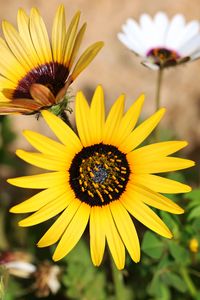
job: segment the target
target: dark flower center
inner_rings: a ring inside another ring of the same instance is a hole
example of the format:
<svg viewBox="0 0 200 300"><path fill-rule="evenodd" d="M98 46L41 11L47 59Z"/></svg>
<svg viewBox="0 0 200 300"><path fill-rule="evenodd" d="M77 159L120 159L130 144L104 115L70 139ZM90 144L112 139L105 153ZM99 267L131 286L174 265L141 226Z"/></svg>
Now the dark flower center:
<svg viewBox="0 0 200 300"><path fill-rule="evenodd" d="M147 56L153 59L154 63L159 66L162 67L169 67L175 65L180 58L179 54L175 51L164 48L154 48L149 51L148 50Z"/></svg>
<svg viewBox="0 0 200 300"><path fill-rule="evenodd" d="M13 98L15 99L20 98L32 98L29 91L31 86L33 83L37 83L42 84L48 87L54 95L55 97L59 91L64 85L67 78L69 74L69 72L68 68L61 64L56 62L52 62L45 64L41 65L34 69L30 70L31 71L25 75L18 83L18 85L15 90L13 94Z"/></svg>
<svg viewBox="0 0 200 300"><path fill-rule="evenodd" d="M83 148L73 159L69 170L70 178L70 184L77 198L91 206L102 206L120 198L120 197L125 190L129 177L130 173L130 169L125 154L120 151L114 146L102 144L98 144Z"/></svg>

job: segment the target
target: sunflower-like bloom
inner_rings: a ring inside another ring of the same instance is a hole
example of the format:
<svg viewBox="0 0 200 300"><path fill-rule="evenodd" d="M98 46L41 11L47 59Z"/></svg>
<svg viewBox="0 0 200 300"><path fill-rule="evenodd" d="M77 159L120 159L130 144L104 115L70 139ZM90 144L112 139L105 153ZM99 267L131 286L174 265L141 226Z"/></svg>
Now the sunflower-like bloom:
<svg viewBox="0 0 200 300"><path fill-rule="evenodd" d="M0 54L1 58L0 63L0 114L20 113L25 114L35 113L43 108L52 106L60 102L65 94L69 86L94 58L99 51L103 47L103 42L96 42L86 49L77 61L77 56L87 24L85 22L79 30L78 28L80 16L80 12L77 12L72 19L68 28L66 28L64 5L60 5L57 10L54 20L52 30L51 42L50 42L45 24L39 12L36 8L32 8L29 17L23 9L19 9L17 18L18 26L18 32L8 21L3 21L2 28L5 39L0 38Z"/></svg>
<svg viewBox="0 0 200 300"><path fill-rule="evenodd" d="M138 262L140 258L140 247L137 233L131 217L132 216L155 232L167 238L171 238L172 234L168 228L149 206L176 214L183 214L183 209L159 193L183 193L192 190L186 185L154 174L183 169L194 165L194 161L168 156L187 145L186 141L171 141L157 143L137 148L153 130L164 115L165 109L161 109L135 128L143 103L144 98L142 95L124 114L124 95L120 96L112 106L106 120L105 118L104 97L102 87L98 86L95 92L90 107L82 92L78 92L76 97L75 112L78 135L66 124L60 119L45 109L42 114L48 125L57 137L59 142L53 140L38 133L27 130L24 131L24 136L32 146L40 152L27 152L21 149L16 152L19 157L28 163L53 172L8 179L9 183L19 187L43 190L29 199L11 208L12 213L34 213L19 222L19 226L31 226L45 221L60 214L57 219L43 236L38 243L38 247L45 247L59 242L52 258L56 261L68 254L81 237L89 221L91 258L95 266L99 266L102 260L106 241L118 269L123 269L125 262L125 246L134 262Z"/></svg>
<svg viewBox="0 0 200 300"><path fill-rule="evenodd" d="M161 68L170 67L200 58L200 25L198 21L194 20L188 23L185 22L185 17L180 14L176 14L170 21L166 14L162 12L158 12L153 18L147 14L142 14L140 17L139 24L133 19L129 18L122 27L122 32L118 34L119 40L127 47L143 59L142 63L150 68L155 70Z"/></svg>

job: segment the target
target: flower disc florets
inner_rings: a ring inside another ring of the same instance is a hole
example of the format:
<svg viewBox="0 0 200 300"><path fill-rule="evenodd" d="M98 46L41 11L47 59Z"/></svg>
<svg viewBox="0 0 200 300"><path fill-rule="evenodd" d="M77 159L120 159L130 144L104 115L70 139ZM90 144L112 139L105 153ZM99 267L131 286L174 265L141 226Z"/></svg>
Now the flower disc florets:
<svg viewBox="0 0 200 300"><path fill-rule="evenodd" d="M74 158L71 165L69 172L70 176L70 184L76 195L80 199L91 206L97 205L100 206L105 205L109 203L114 200L119 199L120 195L124 192L129 178L130 170L125 154L120 151L114 146L103 144L102 143L87 147L83 148Z"/></svg>

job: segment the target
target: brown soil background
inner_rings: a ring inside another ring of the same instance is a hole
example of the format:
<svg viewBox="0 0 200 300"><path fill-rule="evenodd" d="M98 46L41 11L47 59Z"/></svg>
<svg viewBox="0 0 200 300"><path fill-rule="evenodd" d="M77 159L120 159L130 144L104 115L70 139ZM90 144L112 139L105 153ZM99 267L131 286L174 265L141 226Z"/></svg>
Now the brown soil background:
<svg viewBox="0 0 200 300"><path fill-rule="evenodd" d="M87 21L88 25L83 45L82 50L88 45L96 41L101 40L105 41L105 46L92 63L80 76L72 86L72 94L81 89L90 98L97 84L102 84L105 91L107 109L120 93L125 93L127 97L127 109L131 103L135 99L143 92L146 94L146 102L143 111L143 117L148 115L154 111L154 100L156 76L156 72L150 70L144 67L140 63L140 59L133 54L118 41L117 34L120 30L122 25L128 17L132 17L138 20L140 14L145 12L153 15L158 11L162 11L167 12L170 17L177 13L181 13L185 15L187 21L194 19L200 19L200 0L133 0L102 0L98 1L84 0L64 1L68 23L77 10L82 11L81 22ZM178 138L190 141L189 152L194 151L198 153L200 145L200 60L175 68L166 70L164 76L164 84L162 92L162 106L167 107L167 112L162 124L166 127L173 130L177 133ZM31 7L35 6L39 8L50 33L53 18L56 8L61 3L56 0L47 1L43 0L28 0L24 1L14 0L1 1L0 20L5 19L16 25L16 17L18 8L22 7L29 11ZM37 121L35 117L17 116L12 117L17 133L24 129L31 129L43 132L47 131L47 127L45 127L42 120ZM13 146L13 150L17 147L29 147L20 134L19 137Z"/></svg>

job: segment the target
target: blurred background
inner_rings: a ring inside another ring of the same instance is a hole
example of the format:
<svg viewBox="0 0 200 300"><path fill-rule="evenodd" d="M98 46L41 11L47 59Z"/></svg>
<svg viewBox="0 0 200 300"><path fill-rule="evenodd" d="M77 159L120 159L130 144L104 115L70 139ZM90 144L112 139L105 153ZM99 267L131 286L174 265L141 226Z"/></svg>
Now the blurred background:
<svg viewBox="0 0 200 300"><path fill-rule="evenodd" d="M182 156L194 159L197 163L197 167L183 176L180 172L175 179L189 182L196 188L193 194L187 197L173 197L186 209L187 214L182 218L171 217L165 213L160 214L175 235L175 239L170 242L147 232L142 244L143 254L141 264L135 265L127 257L127 267L123 274L127 287L127 293L123 299L130 300L160 300L181 299L188 300L192 299L199 300L200 257L198 244L200 240L200 208L198 202L200 198L199 180L200 142L200 60L164 71L164 79L161 97L161 105L167 108L167 112L161 124L166 139L172 137L189 141L189 145ZM50 223L27 230L17 227L17 222L23 216L15 216L8 213L9 207L30 197L35 191L29 191L12 187L6 183L6 178L27 174L39 173L39 169L27 165L14 156L14 152L17 148L31 149L21 134L22 129L34 130L50 135L50 131L40 117L38 121L35 116L13 116L11 117L0 117L0 195L1 202L0 215L0 251L3 261L5 253L15 251L16 261L26 261L37 265L36 280L29 285L29 281L23 282L11 280L6 300L13 300L35 299L35 296L43 298L54 299L115 300L111 276L105 265L97 270L91 266L88 243L80 242L78 248L68 257L61 262L60 269L53 270L50 260L52 249L38 249L34 246ZM90 99L97 85L101 83L104 88L107 110L120 93L125 93L127 100L127 108L141 93L145 93L146 97L142 118L147 117L156 110L154 101L157 73L141 65L140 60L117 40L117 35L127 18L131 17L138 21L140 14L145 13L153 15L158 11L165 11L171 18L174 14L182 13L188 22L194 19L200 20L200 0L164 0L122 0L69 0L61 2L65 5L68 25L76 10L81 10L81 24L86 21L88 25L81 50L82 51L93 42L101 40L105 42L105 46L86 70L82 73L71 87L70 93L74 96L79 89ZM16 26L17 9L21 7L29 11L35 5L40 11L50 34L55 11L60 2L56 0L47 1L43 0L10 0L4 1L0 0L0 20L6 19ZM54 286L58 273L61 278L62 289L59 295L51 298L50 288L47 283L50 275L54 280ZM46 283L45 288L40 286L40 280ZM187 269L192 270L188 276ZM0 281L0 296L1 294L1 279ZM137 290L139 285L143 288ZM135 296L132 289L136 290ZM197 212L191 211L197 208ZM46 257L50 262L46 263ZM192 246L189 244L194 240ZM144 233L142 229L141 237Z"/></svg>

